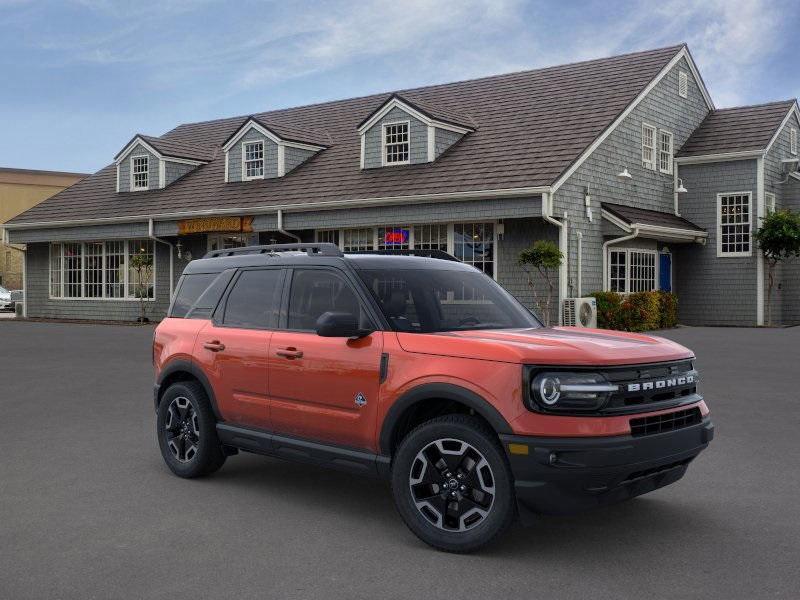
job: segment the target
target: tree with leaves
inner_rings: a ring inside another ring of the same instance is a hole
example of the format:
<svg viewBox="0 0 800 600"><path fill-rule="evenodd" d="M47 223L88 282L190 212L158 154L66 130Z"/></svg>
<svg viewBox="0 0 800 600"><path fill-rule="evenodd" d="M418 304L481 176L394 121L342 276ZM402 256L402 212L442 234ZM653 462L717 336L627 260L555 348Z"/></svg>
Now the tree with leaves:
<svg viewBox="0 0 800 600"><path fill-rule="evenodd" d="M771 302L773 290L775 269L779 263L791 258L800 256L800 215L790 210L773 211L762 219L761 225L754 235L760 249L768 266L767 325L772 326L772 307Z"/></svg>
<svg viewBox="0 0 800 600"><path fill-rule="evenodd" d="M153 270L153 256L143 249L140 251L134 252L130 259L130 267L134 275L134 296L139 299L140 307L140 316L139 321L144 323L148 321L146 314L147 305L147 301L150 297L151 289L151 282Z"/></svg>
<svg viewBox="0 0 800 600"><path fill-rule="evenodd" d="M554 272L562 265L563 255L556 244L549 240L537 240L533 245L521 252L518 258L518 262L526 274L528 284L532 292L534 303L540 315L542 315L546 326L550 325L550 313L551 301L555 291L553 279ZM544 298L537 292L536 279L543 279L547 286L547 292Z"/></svg>

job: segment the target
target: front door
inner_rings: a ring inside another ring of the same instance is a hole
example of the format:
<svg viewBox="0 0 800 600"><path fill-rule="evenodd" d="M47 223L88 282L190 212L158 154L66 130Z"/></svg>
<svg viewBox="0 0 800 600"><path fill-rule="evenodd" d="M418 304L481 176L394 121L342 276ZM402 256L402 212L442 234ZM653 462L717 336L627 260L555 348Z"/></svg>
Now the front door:
<svg viewBox="0 0 800 600"><path fill-rule="evenodd" d="M659 288L661 291L670 292L672 291L672 258L670 253L661 253L659 256Z"/></svg>
<svg viewBox="0 0 800 600"><path fill-rule="evenodd" d="M275 332L270 340L269 363L269 391L271 403L271 418L273 429L278 433L358 448L375 450L375 432L383 335L380 331L359 339L319 337L314 331L317 318L327 311L349 312L357 315L365 325L369 323L365 310L352 284L339 270L323 268L297 268L292 272L285 321L286 328Z"/></svg>
<svg viewBox="0 0 800 600"><path fill-rule="evenodd" d="M213 386L218 411L223 420L235 424L262 429L270 429L268 393L268 356L270 340L277 322L283 272L281 268L244 270L239 273L215 314L214 319L201 329L195 343L194 358Z"/></svg>

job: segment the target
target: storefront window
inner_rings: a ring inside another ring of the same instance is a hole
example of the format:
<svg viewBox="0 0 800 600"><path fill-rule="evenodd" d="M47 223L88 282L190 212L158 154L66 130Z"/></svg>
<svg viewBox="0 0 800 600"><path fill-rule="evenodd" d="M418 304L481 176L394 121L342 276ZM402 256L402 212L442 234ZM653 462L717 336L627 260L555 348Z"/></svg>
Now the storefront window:
<svg viewBox="0 0 800 600"><path fill-rule="evenodd" d="M378 227L378 250L387 250L394 249L398 250L410 248L410 229L407 227Z"/></svg>
<svg viewBox="0 0 800 600"><path fill-rule="evenodd" d="M208 251L222 250L247 246L249 242L249 234L213 234L208 236Z"/></svg>
<svg viewBox="0 0 800 600"><path fill-rule="evenodd" d="M620 293L628 293L657 290L656 252L651 250L620 249L609 251L609 290Z"/></svg>
<svg viewBox="0 0 800 600"><path fill-rule="evenodd" d="M374 232L372 228L363 228L359 229L347 229L343 231L343 250L346 252L350 251L369 250L373 250Z"/></svg>
<svg viewBox="0 0 800 600"><path fill-rule="evenodd" d="M456 223L454 227L454 248L453 255L461 261L474 266L485 273L493 277L495 270L494 245L494 223Z"/></svg>

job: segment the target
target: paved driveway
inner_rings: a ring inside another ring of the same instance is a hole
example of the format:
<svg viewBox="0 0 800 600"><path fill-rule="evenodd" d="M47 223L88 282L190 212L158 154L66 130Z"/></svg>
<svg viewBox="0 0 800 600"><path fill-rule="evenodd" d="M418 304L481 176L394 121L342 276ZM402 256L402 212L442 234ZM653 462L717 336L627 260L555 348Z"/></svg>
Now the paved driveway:
<svg viewBox="0 0 800 600"><path fill-rule="evenodd" d="M797 598L800 594L800 401L797 383L800 330L678 329L666 335L695 349L717 428L717 439L681 482L625 504L576 517L544 518L532 529L517 528L481 555L457 556L438 553L418 542L396 516L387 487L379 482L251 455L233 457L217 475L204 480L184 481L167 474L154 441L149 344L152 328L1 322L0 337L0 598L350 598L573 598L590 599L667 598Z"/></svg>

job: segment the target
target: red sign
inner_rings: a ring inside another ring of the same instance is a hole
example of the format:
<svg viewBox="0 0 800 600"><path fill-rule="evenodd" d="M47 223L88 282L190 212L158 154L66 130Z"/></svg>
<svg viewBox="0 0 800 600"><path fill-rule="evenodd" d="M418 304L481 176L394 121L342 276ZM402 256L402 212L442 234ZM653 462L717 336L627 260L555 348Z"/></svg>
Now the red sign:
<svg viewBox="0 0 800 600"><path fill-rule="evenodd" d="M409 229L395 229L386 231L384 235L384 245L403 245L408 243L409 237Z"/></svg>

